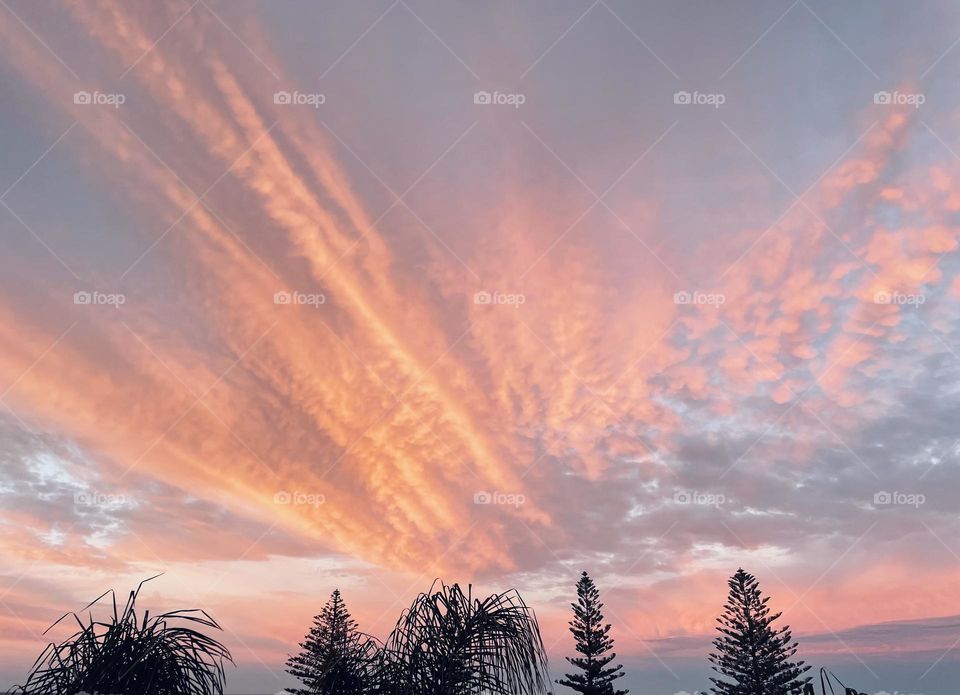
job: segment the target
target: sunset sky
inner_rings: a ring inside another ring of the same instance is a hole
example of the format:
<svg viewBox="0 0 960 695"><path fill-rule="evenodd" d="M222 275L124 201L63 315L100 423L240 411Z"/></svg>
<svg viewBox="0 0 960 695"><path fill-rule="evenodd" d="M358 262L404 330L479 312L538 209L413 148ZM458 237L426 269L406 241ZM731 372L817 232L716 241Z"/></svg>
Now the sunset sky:
<svg viewBox="0 0 960 695"><path fill-rule="evenodd" d="M0 0L0 688L20 682L46 642L66 635L46 627L112 587L122 594L158 571L142 597L151 610L202 606L220 622L238 665L227 673L230 693L271 693L291 683L282 665L334 587L341 590L361 629L384 639L404 608L437 577L488 592L516 587L537 611L556 679L573 644L565 625L580 570L590 570L601 591L633 694L668 694L707 688L707 655L729 575L740 565L754 573L801 643L801 656L866 692L954 694L960 666L960 6L948 0L923 2L537 0L532 2L409 0Z"/></svg>

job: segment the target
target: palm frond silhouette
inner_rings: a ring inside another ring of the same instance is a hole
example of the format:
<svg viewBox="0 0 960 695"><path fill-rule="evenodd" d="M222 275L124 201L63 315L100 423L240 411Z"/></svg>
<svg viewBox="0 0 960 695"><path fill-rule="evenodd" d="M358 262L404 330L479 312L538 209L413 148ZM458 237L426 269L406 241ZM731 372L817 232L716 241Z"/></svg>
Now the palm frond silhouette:
<svg viewBox="0 0 960 695"><path fill-rule="evenodd" d="M388 639L382 654L379 692L392 695L538 695L545 693L549 679L546 654L535 615L515 590L494 594L483 599L474 597L470 585L465 592L457 583L449 586L437 580L427 593L420 594L403 614Z"/></svg>
<svg viewBox="0 0 960 695"><path fill-rule="evenodd" d="M148 695L222 695L225 681L224 661L233 662L229 650L215 639L203 633L200 629L221 630L219 624L203 610L195 609L170 611L151 616L148 611L138 614L136 602L144 583L157 577L150 577L131 592L122 610L118 609L115 591L108 591L86 606L85 612L107 595L112 597L112 614L104 621L95 621L89 611L84 621L78 613L68 613L55 622L44 634L65 619L71 618L77 623L78 631L58 644L50 643L36 660L25 683L13 691L29 695L74 695L79 692Z"/></svg>

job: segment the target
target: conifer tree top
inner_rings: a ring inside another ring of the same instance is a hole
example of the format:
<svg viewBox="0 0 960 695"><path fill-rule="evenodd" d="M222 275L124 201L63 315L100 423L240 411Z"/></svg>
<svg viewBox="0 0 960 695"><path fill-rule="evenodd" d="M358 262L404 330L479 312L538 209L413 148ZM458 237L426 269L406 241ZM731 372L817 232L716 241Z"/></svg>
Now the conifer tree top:
<svg viewBox="0 0 960 695"><path fill-rule="evenodd" d="M609 666L616 656L613 650L615 641L608 635L612 625L604 623L603 604L599 598L599 591L587 572L583 571L577 583L577 602L571 604L574 616L568 625L575 640L575 649L581 655L577 657L567 657L567 661L579 670L556 682L585 695L627 695L628 691L614 691L613 682L624 675L621 665Z"/></svg>
<svg viewBox="0 0 960 695"><path fill-rule="evenodd" d="M754 576L739 568L728 581L729 593L723 614L717 619L719 636L714 640L715 651L709 657L713 670L724 678L710 678L714 685L710 691L716 695L790 695L801 692L803 685L811 679L802 675L810 668L803 661L794 659L799 645L793 640L789 626L776 627L772 624L781 617L781 613L772 614L768 605L769 597L764 597Z"/></svg>
<svg viewBox="0 0 960 695"><path fill-rule="evenodd" d="M369 646L363 636L357 632L357 623L351 616L339 591L335 589L319 614L315 616L310 630L299 645L301 651L287 660L287 672L299 679L306 687L288 690L296 695L352 695L361 693L368 659Z"/></svg>

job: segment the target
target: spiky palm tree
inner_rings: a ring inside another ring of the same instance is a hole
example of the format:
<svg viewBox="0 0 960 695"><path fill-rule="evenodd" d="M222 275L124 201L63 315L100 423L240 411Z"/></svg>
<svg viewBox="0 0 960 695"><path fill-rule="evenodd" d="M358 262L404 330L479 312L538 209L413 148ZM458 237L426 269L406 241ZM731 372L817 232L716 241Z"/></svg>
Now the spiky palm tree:
<svg viewBox="0 0 960 695"><path fill-rule="evenodd" d="M450 586L435 582L429 592L419 595L401 617L388 639L383 653L378 688L380 693L397 695L541 695L549 682L545 652L535 615L515 590L480 598L473 597L471 585L465 593L457 583Z"/></svg>
<svg viewBox="0 0 960 695"><path fill-rule="evenodd" d="M75 613L69 613L60 618L48 631L65 619L72 616L80 629L61 643L48 645L35 662L25 684L14 690L28 695L74 695L81 692L129 695L222 695L225 681L224 661L233 662L229 650L218 641L194 628L221 630L220 625L203 610L177 610L151 616L147 610L140 617L136 609L136 601L144 581L131 593L122 611L118 610L115 593L111 590L86 606L85 611L107 595L112 597L112 613L106 621L95 621L89 612L85 621Z"/></svg>
<svg viewBox="0 0 960 695"><path fill-rule="evenodd" d="M866 694L851 687L845 686L836 675L825 668L821 668L819 672L820 678L820 695L828 695L828 688L830 695L835 693L842 692L848 695L866 695ZM813 682L806 682L803 687L803 695L817 695Z"/></svg>

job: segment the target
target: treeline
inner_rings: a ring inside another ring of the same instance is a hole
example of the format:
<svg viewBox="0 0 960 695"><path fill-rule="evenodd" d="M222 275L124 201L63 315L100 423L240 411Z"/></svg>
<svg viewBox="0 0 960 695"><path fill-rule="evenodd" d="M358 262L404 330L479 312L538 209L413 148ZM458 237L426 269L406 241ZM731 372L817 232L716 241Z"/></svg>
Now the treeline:
<svg viewBox="0 0 960 695"><path fill-rule="evenodd" d="M436 582L404 611L384 643L360 630L338 589L334 591L285 665L300 685L286 690L295 695L544 695L555 685L586 695L628 695L628 690L617 688L624 675L622 664L617 663L610 623L605 622L599 589L585 571L577 583L569 629L575 642L575 655L566 658L568 672L551 684L546 652L534 612L515 590L483 597L473 595L472 588ZM111 693L115 695L223 695L226 663L234 663L228 648L206 633L222 627L203 610L179 610L152 616L135 608L142 582L120 610L114 596L112 615L102 622L68 613L79 629L62 643L49 645L35 662L25 682L13 691L30 695L78 695L82 693ZM796 658L797 645L788 626L774 626L782 614L772 613L755 577L740 569L728 580L729 594L722 613L717 620L717 635L708 659L715 674L709 692L716 695L815 695L807 664ZM827 688L827 673L821 669L821 690ZM859 695L852 688L845 695Z"/></svg>

